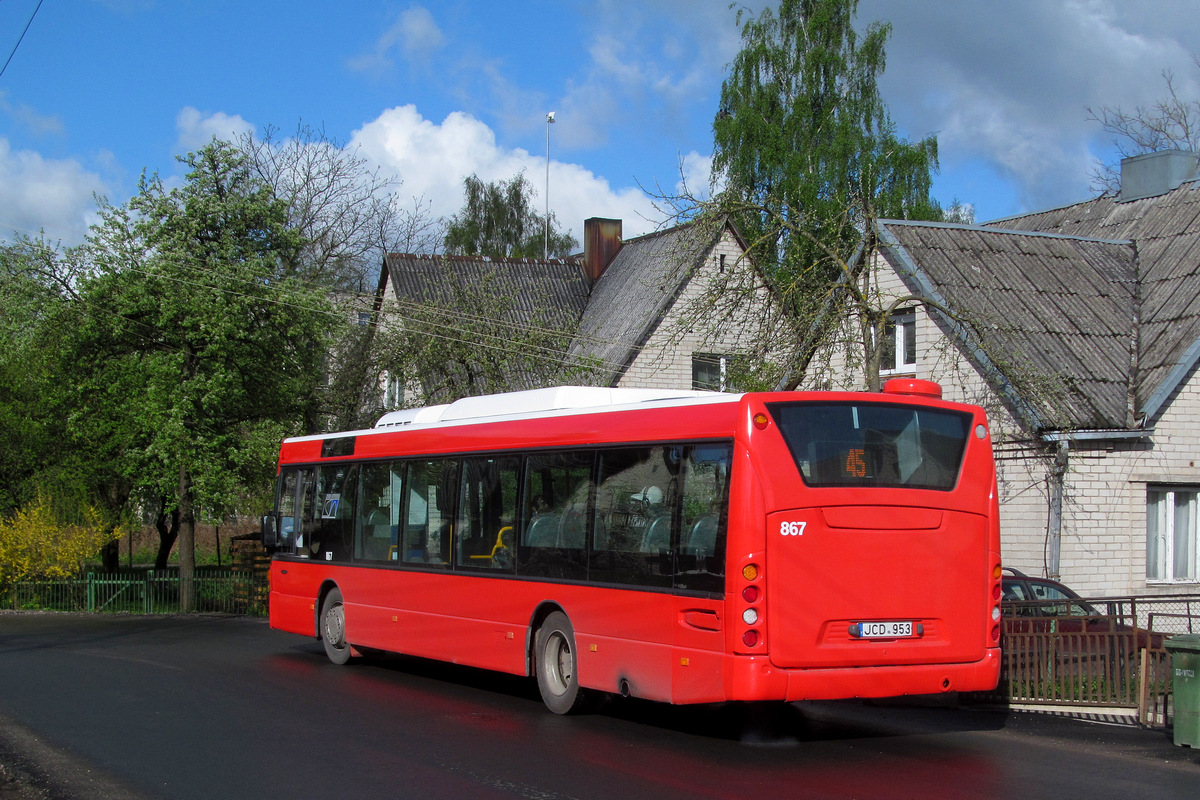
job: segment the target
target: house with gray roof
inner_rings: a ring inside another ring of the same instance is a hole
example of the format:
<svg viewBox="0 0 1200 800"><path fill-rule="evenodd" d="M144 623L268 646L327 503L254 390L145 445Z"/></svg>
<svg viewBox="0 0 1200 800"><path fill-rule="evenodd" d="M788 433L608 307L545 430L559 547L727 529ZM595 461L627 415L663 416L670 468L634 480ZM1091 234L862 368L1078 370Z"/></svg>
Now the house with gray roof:
<svg viewBox="0 0 1200 800"><path fill-rule="evenodd" d="M709 326L695 318L694 306L711 282L745 260L745 247L732 224L710 229L689 223L623 241L621 221L595 218L584 221L584 253L568 259L494 259L473 257L389 254L385 263L395 298L394 313L401 325L426 328L444 344L447 356L455 351L456 340L469 339L475 346L476 364L454 363L409 385L428 401L442 400L436 387L451 384L472 394L540 387L559 382L612 386L727 389L726 370L747 338L747 325ZM526 351L501 358L499 351L515 342ZM475 324L485 312L494 316L481 327ZM495 371L507 369L502 379Z"/></svg>
<svg viewBox="0 0 1200 800"><path fill-rule="evenodd" d="M912 375L941 382L948 398L980 403L989 409L998 464L1005 563L1027 572L1059 578L1080 592L1111 595L1195 592L1200 582L1200 377L1200 194L1194 153L1170 152L1128 159L1122 165L1122 195L974 226L883 220L878 223L879 253L870 266L882 301L897 299L884 375ZM804 386L853 386L852 352L825 358L826 369L809 370Z"/></svg>

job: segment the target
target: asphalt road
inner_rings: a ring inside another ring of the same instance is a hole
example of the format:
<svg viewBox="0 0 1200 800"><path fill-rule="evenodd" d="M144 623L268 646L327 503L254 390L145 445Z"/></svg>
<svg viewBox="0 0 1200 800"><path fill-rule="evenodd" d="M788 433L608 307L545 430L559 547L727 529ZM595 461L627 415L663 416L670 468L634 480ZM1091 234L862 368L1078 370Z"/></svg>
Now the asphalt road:
<svg viewBox="0 0 1200 800"><path fill-rule="evenodd" d="M121 617L0 613L0 800L19 796L5 776L27 775L44 798L152 798L525 798L532 800L763 798L1030 798L1200 798L1200 751L1174 747L1166 732L1096 725L1058 717L984 709L852 702L745 707L729 706L673 707L636 701L611 700L589 715L562 718L544 710L530 681L399 656L341 668L326 662L319 643L269 630L264 621L229 617Z"/></svg>

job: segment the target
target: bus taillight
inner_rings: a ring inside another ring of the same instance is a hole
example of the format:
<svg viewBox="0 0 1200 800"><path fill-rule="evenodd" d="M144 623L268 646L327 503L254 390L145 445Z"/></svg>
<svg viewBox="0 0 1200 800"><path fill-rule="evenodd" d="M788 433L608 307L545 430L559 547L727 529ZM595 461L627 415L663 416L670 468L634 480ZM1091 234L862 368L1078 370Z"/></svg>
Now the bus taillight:
<svg viewBox="0 0 1200 800"><path fill-rule="evenodd" d="M992 591L993 603L991 614L993 625L991 632L991 639L994 644L998 644L1000 639L1001 631L999 623L1002 617L1001 600L1003 594L1002 583L1002 579L1003 571L1000 563L995 563L992 571L993 589Z"/></svg>
<svg viewBox="0 0 1200 800"><path fill-rule="evenodd" d="M747 647L755 647L761 642L761 633L754 627L761 623L760 607L763 593L759 584L753 582L760 580L760 572L757 564L748 564L743 567L742 576L749 583L741 590L741 598L747 606L742 609L741 618L742 622L749 628L742 633L742 642Z"/></svg>

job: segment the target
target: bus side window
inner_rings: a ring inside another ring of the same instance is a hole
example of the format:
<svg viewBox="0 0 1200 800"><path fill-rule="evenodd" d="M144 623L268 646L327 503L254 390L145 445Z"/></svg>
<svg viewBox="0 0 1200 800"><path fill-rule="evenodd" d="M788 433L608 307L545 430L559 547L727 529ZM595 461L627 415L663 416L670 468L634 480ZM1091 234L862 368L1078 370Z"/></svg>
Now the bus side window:
<svg viewBox="0 0 1200 800"><path fill-rule="evenodd" d="M298 484L302 485L306 470L289 469L282 472L280 477L278 503L278 535L277 550L286 553L293 552L296 545L296 539L301 529L297 519L297 492Z"/></svg>
<svg viewBox="0 0 1200 800"><path fill-rule="evenodd" d="M352 546L358 465L354 464L336 463L323 465L317 468L315 496L312 506L312 523L307 533L307 552L314 558L330 561L349 560ZM306 512L308 500L306 493Z"/></svg>
<svg viewBox="0 0 1200 800"><path fill-rule="evenodd" d="M457 461L445 459L413 461L409 464L405 491L406 499L403 534L401 544L402 553L401 558L405 563L427 565L448 566L453 528L453 509L456 492Z"/></svg>
<svg viewBox="0 0 1200 800"><path fill-rule="evenodd" d="M681 448L674 446L650 447L602 451L595 505L595 526L598 533L594 538L589 571L589 580L640 585L671 586L674 569L672 565L677 537L677 509Z"/></svg>
<svg viewBox="0 0 1200 800"><path fill-rule="evenodd" d="M511 549L514 544L513 530L516 523L520 457L487 457L463 460L455 529L456 566L511 571L514 563Z"/></svg>
<svg viewBox="0 0 1200 800"><path fill-rule="evenodd" d="M358 512L355 525L355 559L369 561L389 561L398 558L397 531L399 494L393 494L393 487L398 485L391 463L365 463L360 470Z"/></svg>
<svg viewBox="0 0 1200 800"><path fill-rule="evenodd" d="M714 591L724 591L725 545L728 515L730 465L732 460L732 447L727 444L700 445L690 448L684 464L681 537L675 585L680 588Z"/></svg>
<svg viewBox="0 0 1200 800"><path fill-rule="evenodd" d="M536 576L585 580L587 573L587 527L594 453L590 451L569 451L534 455L526 459L523 483L524 509L518 526L520 530L518 571L522 574Z"/></svg>

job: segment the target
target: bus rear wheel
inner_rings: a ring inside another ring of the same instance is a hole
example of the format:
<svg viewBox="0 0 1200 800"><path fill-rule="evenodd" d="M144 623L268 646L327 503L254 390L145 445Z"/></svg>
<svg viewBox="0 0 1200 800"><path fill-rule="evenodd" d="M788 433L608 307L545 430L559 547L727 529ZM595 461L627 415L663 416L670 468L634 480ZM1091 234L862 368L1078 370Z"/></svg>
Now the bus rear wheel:
<svg viewBox="0 0 1200 800"><path fill-rule="evenodd" d="M538 629L535 641L535 671L540 694L545 705L554 713L567 714L581 710L585 704L585 693L579 686L577 668L578 664L573 627L564 613L556 611L550 614Z"/></svg>
<svg viewBox="0 0 1200 800"><path fill-rule="evenodd" d="M351 648L345 637L345 618L342 595L339 589L333 588L327 594L322 604L319 620L320 624L320 634L326 654L331 662L338 665L345 665L351 658Z"/></svg>

